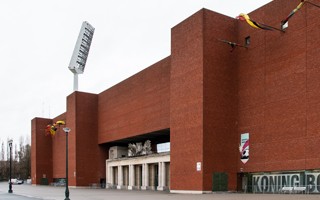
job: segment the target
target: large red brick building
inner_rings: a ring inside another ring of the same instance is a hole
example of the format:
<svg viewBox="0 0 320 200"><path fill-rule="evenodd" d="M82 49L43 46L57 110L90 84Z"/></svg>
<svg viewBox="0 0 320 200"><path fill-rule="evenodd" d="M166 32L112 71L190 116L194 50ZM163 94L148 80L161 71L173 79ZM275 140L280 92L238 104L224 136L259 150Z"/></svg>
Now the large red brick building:
<svg viewBox="0 0 320 200"><path fill-rule="evenodd" d="M60 126L55 137L45 136L45 126L59 120L65 120L71 131L69 135L69 184L73 186L87 186L93 183L106 182L108 187L151 189L163 189L168 188L173 192L189 192L200 193L216 190L252 190L256 192L272 192L280 190L283 186L304 187L310 192L319 192L320 173L320 32L319 8L307 2L290 20L286 32L255 29L244 22L204 9L199 11L171 29L171 55L116 85L98 94L75 92L67 97L67 111L53 119L33 118L32 123L32 184L51 183L65 176L65 134ZM301 1L275 0L249 14L253 20L279 28L281 22ZM156 144L170 142L170 153L159 153L159 162L156 154L130 157L125 153L129 143L145 142L150 139L152 146L152 152L156 152ZM250 158L245 164L240 160L239 147L242 134L250 137ZM236 47L230 52L231 45L220 41L225 40L240 43L249 43L248 48Z"/></svg>

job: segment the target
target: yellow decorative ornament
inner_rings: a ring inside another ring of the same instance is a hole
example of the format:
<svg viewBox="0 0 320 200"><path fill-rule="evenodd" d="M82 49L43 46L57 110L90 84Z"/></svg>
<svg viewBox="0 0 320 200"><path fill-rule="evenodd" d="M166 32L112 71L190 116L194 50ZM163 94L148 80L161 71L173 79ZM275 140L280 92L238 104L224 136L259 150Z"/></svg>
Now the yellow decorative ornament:
<svg viewBox="0 0 320 200"><path fill-rule="evenodd" d="M65 121L59 120L61 121L57 121L56 124L61 125L65 125L66 124Z"/></svg>

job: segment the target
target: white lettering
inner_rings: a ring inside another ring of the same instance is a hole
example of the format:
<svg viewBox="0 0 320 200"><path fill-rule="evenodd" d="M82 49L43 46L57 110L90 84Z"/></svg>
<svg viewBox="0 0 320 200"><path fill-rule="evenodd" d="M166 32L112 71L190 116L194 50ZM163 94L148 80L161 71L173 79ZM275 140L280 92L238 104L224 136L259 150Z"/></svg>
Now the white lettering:
<svg viewBox="0 0 320 200"><path fill-rule="evenodd" d="M279 192L284 187L297 187L301 186L306 187L306 192L311 193L320 193L320 173L316 173L308 172L304 174L299 173L287 174L272 174L254 175L252 176L253 192L259 193L264 192L270 193Z"/></svg>

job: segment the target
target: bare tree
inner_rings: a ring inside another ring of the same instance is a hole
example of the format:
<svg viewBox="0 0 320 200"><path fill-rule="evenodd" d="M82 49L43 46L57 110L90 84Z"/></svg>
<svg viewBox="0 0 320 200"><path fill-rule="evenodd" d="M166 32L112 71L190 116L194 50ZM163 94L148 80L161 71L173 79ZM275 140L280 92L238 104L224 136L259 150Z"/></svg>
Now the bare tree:
<svg viewBox="0 0 320 200"><path fill-rule="evenodd" d="M1 151L0 156L1 154L0 163L0 180L5 180L6 174L6 163L4 159L5 151L4 142L0 140L1 142Z"/></svg>
<svg viewBox="0 0 320 200"><path fill-rule="evenodd" d="M30 177L31 173L31 152L30 137L26 137L26 139L23 137L18 138L20 139L19 144L15 143L13 144L12 153L12 177L15 178L19 178L26 179ZM0 149L0 181L9 179L9 169L10 155L10 151L9 146L7 142L0 139L1 148ZM7 141L9 140L8 138Z"/></svg>
<svg viewBox="0 0 320 200"><path fill-rule="evenodd" d="M29 178L31 174L31 147L29 143L27 138L25 141L23 137L20 137L20 142L19 146L20 146L19 150L18 155L19 164L18 165L19 177L25 179Z"/></svg>
<svg viewBox="0 0 320 200"><path fill-rule="evenodd" d="M5 148L4 143L2 140L1 147L1 159L0 157L1 161L3 161L5 160Z"/></svg>

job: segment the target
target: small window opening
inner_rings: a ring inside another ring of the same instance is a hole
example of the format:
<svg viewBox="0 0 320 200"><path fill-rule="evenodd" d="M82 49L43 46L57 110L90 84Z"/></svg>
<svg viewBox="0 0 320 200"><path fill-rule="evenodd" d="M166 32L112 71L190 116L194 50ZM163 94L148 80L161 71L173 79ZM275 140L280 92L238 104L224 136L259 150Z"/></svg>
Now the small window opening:
<svg viewBox="0 0 320 200"><path fill-rule="evenodd" d="M245 46L248 47L249 46L251 41L250 40L250 36L247 36L245 39Z"/></svg>

